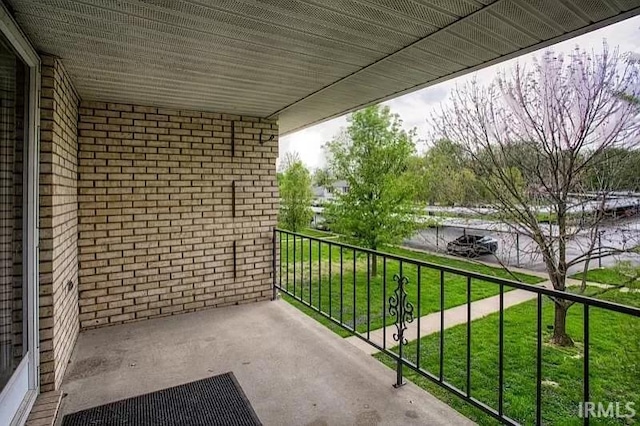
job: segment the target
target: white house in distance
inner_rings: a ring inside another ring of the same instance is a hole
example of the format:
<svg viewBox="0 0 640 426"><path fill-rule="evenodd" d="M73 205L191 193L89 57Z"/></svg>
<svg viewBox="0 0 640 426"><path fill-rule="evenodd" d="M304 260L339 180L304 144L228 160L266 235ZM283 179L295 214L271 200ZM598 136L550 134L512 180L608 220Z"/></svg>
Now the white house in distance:
<svg viewBox="0 0 640 426"><path fill-rule="evenodd" d="M337 180L339 181L334 182L331 188L324 187L320 186L313 186L314 200L314 204L321 204L324 202L332 200L335 196L335 194L340 194L348 192L349 187L346 181L342 180Z"/></svg>

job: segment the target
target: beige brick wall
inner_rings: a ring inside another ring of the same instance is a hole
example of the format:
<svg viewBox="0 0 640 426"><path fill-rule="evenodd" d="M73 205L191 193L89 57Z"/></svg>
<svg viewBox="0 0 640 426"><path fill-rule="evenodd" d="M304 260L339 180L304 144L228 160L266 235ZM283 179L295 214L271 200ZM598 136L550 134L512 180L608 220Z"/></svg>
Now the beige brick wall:
<svg viewBox="0 0 640 426"><path fill-rule="evenodd" d="M52 56L42 56L41 134L40 173L40 322L41 391L47 391L59 388L79 331L77 242L78 238L77 161L77 127L79 98L60 61Z"/></svg>
<svg viewBox="0 0 640 426"><path fill-rule="evenodd" d="M96 102L81 102L79 125L79 258L80 322L83 329L214 307L267 299L271 294L271 238L277 215L277 191L275 167L278 146L276 121L257 118L191 111L179 111L152 107ZM232 181L236 182L236 215L232 215ZM235 133L235 156L232 156L232 125ZM235 277L233 253L234 240L237 246Z"/></svg>

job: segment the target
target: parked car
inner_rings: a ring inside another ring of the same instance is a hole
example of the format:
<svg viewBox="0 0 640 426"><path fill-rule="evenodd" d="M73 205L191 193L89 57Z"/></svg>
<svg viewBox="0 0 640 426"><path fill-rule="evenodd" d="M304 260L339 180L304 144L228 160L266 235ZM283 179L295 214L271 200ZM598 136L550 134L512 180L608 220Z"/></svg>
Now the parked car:
<svg viewBox="0 0 640 426"><path fill-rule="evenodd" d="M496 254L498 247L498 241L494 238L489 236L479 235L467 234L447 243L447 252L451 254L467 257L476 257L487 254Z"/></svg>

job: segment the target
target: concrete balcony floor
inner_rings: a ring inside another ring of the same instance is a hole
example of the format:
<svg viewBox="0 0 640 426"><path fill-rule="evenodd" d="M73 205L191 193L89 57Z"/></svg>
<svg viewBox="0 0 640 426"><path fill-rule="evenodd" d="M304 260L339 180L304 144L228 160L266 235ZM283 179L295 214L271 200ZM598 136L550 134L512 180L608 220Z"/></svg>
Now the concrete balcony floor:
<svg viewBox="0 0 640 426"><path fill-rule="evenodd" d="M260 419L264 425L462 425L473 423L445 404L411 383L399 389L392 388L396 373L283 301L279 300L203 311L87 331L80 334L62 389L67 395L63 400L58 419L59 424L63 415L83 409L181 384L230 371L234 373Z"/></svg>

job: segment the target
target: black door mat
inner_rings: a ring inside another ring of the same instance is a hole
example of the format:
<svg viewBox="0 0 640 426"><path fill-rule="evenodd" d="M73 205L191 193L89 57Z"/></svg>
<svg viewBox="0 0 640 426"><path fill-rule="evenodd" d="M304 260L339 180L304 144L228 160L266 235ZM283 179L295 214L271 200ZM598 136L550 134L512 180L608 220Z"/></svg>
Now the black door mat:
<svg viewBox="0 0 640 426"><path fill-rule="evenodd" d="M162 390L126 399L81 411L64 416L62 426L175 426L179 425L190 426L207 426L211 425L230 426L262 426L260 422L234 375L230 372Z"/></svg>

